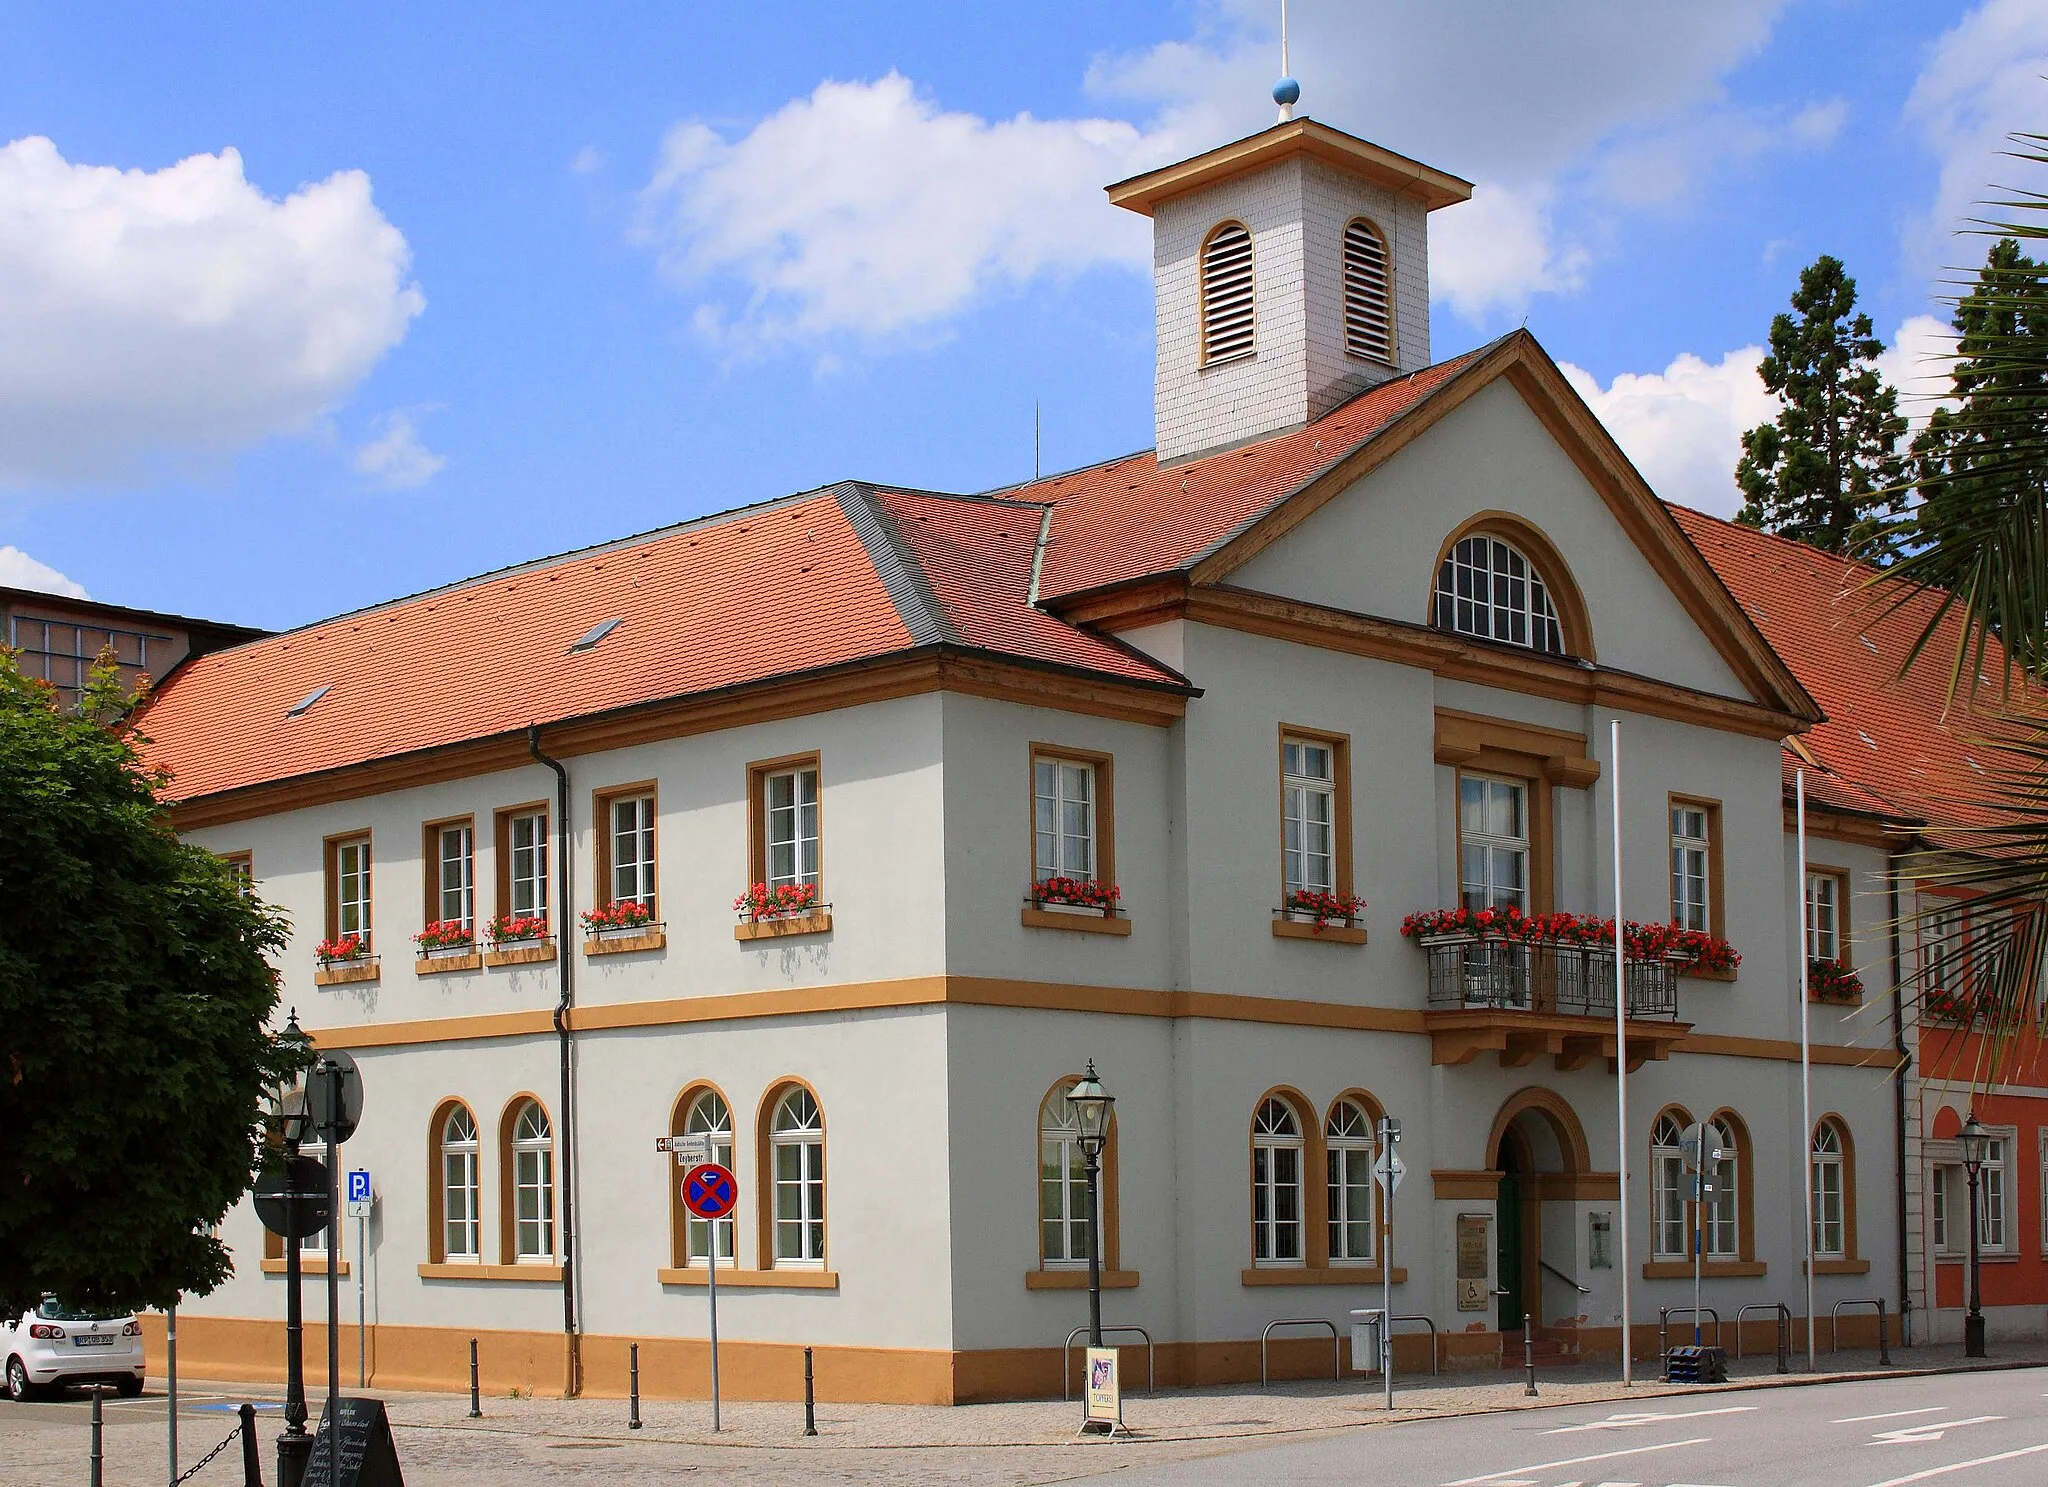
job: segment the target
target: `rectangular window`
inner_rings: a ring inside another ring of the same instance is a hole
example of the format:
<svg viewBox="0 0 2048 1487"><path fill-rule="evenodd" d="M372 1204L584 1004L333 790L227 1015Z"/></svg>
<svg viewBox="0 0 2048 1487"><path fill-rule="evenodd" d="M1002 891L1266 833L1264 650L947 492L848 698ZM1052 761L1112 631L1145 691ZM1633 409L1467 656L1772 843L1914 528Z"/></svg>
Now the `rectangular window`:
<svg viewBox="0 0 2048 1487"><path fill-rule="evenodd" d="M822 1266L824 1247L824 1190L822 1140L802 1134L788 1136L778 1133L771 1146L774 1160L776 1264L795 1267Z"/></svg>
<svg viewBox="0 0 2048 1487"><path fill-rule="evenodd" d="M1721 1135L1715 1138L1722 1142L1723 1156L1714 1163L1710 1180L1713 1191L1708 1195L1704 1222L1707 1256L1717 1259L1740 1259L1739 1193L1737 1187L1737 1154Z"/></svg>
<svg viewBox="0 0 2048 1487"><path fill-rule="evenodd" d="M1282 736L1283 843L1283 887L1288 896L1299 891L1334 893L1342 888L1338 866L1338 747L1330 740L1291 736Z"/></svg>
<svg viewBox="0 0 2048 1487"><path fill-rule="evenodd" d="M503 859L504 886L502 911L516 917L548 917L551 849L547 811L543 808L527 808L508 813L502 820L500 849Z"/></svg>
<svg viewBox="0 0 2048 1487"><path fill-rule="evenodd" d="M1845 1216L1842 1160L1839 1152L1815 1151L1811 1159L1813 1222L1813 1249L1816 1256L1823 1258L1842 1258L1845 1254Z"/></svg>
<svg viewBox="0 0 2048 1487"><path fill-rule="evenodd" d="M453 922L473 931L475 914L474 870L474 828L470 820L431 824L426 828L430 882L427 915L429 922Z"/></svg>
<svg viewBox="0 0 2048 1487"><path fill-rule="evenodd" d="M601 797L604 860L600 888L606 903L634 902L653 910L656 903L656 800L652 791L634 790Z"/></svg>
<svg viewBox="0 0 2048 1487"><path fill-rule="evenodd" d="M821 900L821 769L818 755L811 754L749 764L748 769L749 822L748 869L750 883L765 884L770 890L801 884L820 889L815 897Z"/></svg>
<svg viewBox="0 0 2048 1487"><path fill-rule="evenodd" d="M1806 952L1809 960L1841 961L1847 953L1846 892L1847 875L1831 869L1810 869L1807 875L1805 905L1806 931Z"/></svg>
<svg viewBox="0 0 2048 1487"><path fill-rule="evenodd" d="M1938 1164L1931 1167L1929 1189L1933 1247L1939 1253L1948 1253L1956 1249L1948 1218L1951 1211L1950 1189L1956 1169L1948 1165Z"/></svg>
<svg viewBox="0 0 2048 1487"><path fill-rule="evenodd" d="M244 889L253 888L253 863L252 856L248 851L222 854L221 860L228 871Z"/></svg>
<svg viewBox="0 0 2048 1487"><path fill-rule="evenodd" d="M475 1261L481 1259L480 1236L478 1153L474 1139L468 1141L443 1144L444 1257L450 1261Z"/></svg>
<svg viewBox="0 0 2048 1487"><path fill-rule="evenodd" d="M1526 911L1530 908L1530 840L1525 782L1470 774L1459 775L1459 822L1461 901L1468 909L1514 906Z"/></svg>
<svg viewBox="0 0 2048 1487"><path fill-rule="evenodd" d="M1987 1143L1986 1158L1979 1173L1980 1249L2001 1253L2007 1249L2007 1156L2010 1144L2006 1138L1994 1138Z"/></svg>
<svg viewBox="0 0 2048 1487"><path fill-rule="evenodd" d="M1075 1133L1063 1127L1041 1128L1040 1198L1041 1258L1047 1269L1085 1265L1088 1255L1088 1199L1085 1158Z"/></svg>
<svg viewBox="0 0 2048 1487"><path fill-rule="evenodd" d="M1922 919L1919 933L1926 994L1930 998L1943 995L1954 995L1962 991L1963 937L1966 922L1963 909L1945 907L1934 910L1922 910L1928 917Z"/></svg>
<svg viewBox="0 0 2048 1487"><path fill-rule="evenodd" d="M1713 928L1710 900L1712 881L1711 861L1713 845L1710 811L1706 805L1674 800L1670 806L1671 919L1685 929L1711 933Z"/></svg>
<svg viewBox="0 0 2048 1487"><path fill-rule="evenodd" d="M1035 841L1035 881L1062 877L1093 881L1097 876L1095 771L1093 764L1043 757L1034 760Z"/></svg>
<svg viewBox="0 0 2048 1487"><path fill-rule="evenodd" d="M1690 1246L1687 1233L1687 1197L1691 1181L1684 1171L1682 1151L1675 1147L1658 1147L1652 1154L1654 1245L1656 1258L1669 1260L1690 1258Z"/></svg>
<svg viewBox="0 0 2048 1487"><path fill-rule="evenodd" d="M1299 1265L1304 1263L1302 1198L1301 1145L1255 1143L1253 1151L1254 1264Z"/></svg>
<svg viewBox="0 0 2048 1487"><path fill-rule="evenodd" d="M1326 1150L1329 1257L1332 1263L1369 1263L1374 1256L1373 1209L1374 1188L1372 1147L1367 1143L1339 1143L1333 1139Z"/></svg>
<svg viewBox="0 0 2048 1487"><path fill-rule="evenodd" d="M359 936L367 946L372 934L371 839L366 835L330 839L327 845L328 911L329 939Z"/></svg>
<svg viewBox="0 0 2048 1487"><path fill-rule="evenodd" d="M320 1259L326 1257L328 1250L328 1230L324 1227L319 1230L300 1236L298 1242L303 1258ZM325 1142L309 1140L301 1143L300 1154L325 1163L327 1152Z"/></svg>

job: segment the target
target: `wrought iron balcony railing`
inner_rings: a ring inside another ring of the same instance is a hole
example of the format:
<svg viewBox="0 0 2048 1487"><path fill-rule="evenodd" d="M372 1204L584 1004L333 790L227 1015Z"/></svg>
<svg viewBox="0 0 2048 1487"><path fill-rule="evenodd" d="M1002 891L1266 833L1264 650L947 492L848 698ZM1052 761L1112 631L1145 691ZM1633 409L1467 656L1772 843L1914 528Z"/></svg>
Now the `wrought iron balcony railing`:
<svg viewBox="0 0 2048 1487"><path fill-rule="evenodd" d="M1590 946L1554 941L1517 941L1450 937L1422 943L1429 963L1428 1003L1431 1009L1491 1009L1613 1017L1616 1009L1616 977L1612 946ZM1668 961L1629 959L1623 969L1630 1018L1678 1018L1677 967Z"/></svg>

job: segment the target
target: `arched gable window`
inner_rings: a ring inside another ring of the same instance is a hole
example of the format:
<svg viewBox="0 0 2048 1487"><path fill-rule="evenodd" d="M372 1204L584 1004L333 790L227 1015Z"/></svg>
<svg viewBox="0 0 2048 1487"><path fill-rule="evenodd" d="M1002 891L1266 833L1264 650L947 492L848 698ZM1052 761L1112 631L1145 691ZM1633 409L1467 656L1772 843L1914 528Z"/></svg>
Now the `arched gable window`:
<svg viewBox="0 0 2048 1487"><path fill-rule="evenodd" d="M481 1261L480 1188L480 1143L475 1117L465 1105L457 1103L443 1107L436 1134L438 1150L437 1177L438 1219L435 1239L436 1259L449 1262Z"/></svg>
<svg viewBox="0 0 2048 1487"><path fill-rule="evenodd" d="M1252 1202L1254 1266L1298 1266L1306 1263L1303 1176L1303 1139L1300 1119L1289 1102L1276 1096L1264 1099L1256 1111L1252 1128Z"/></svg>
<svg viewBox="0 0 2048 1487"><path fill-rule="evenodd" d="M1812 1195L1813 1253L1819 1259L1843 1259L1849 1255L1849 1213L1853 1181L1847 1134L1836 1119L1829 1117L1818 1122L1813 1134L1810 1159Z"/></svg>
<svg viewBox="0 0 2048 1487"><path fill-rule="evenodd" d="M1661 1259L1689 1259L1690 1250L1687 1233L1688 1182L1683 1163L1683 1130L1690 1120L1684 1111L1673 1109L1658 1115L1651 1135L1652 1223L1654 1254Z"/></svg>
<svg viewBox="0 0 2048 1487"><path fill-rule="evenodd" d="M555 1201L552 1129L547 1112L535 1098L521 1097L508 1109L503 1129L502 1169L505 1175L505 1247L507 1263L552 1263L555 1258Z"/></svg>
<svg viewBox="0 0 2048 1487"><path fill-rule="evenodd" d="M1362 1104L1355 1099L1341 1098L1331 1106L1325 1125L1328 1255L1331 1264L1370 1262L1374 1257L1374 1121Z"/></svg>
<svg viewBox="0 0 2048 1487"><path fill-rule="evenodd" d="M671 1115L671 1129L680 1134L711 1136L712 1160L732 1170L734 1149L732 1117L728 1102L717 1089L701 1084L685 1090ZM714 1228L718 1239L718 1256L721 1266L736 1265L735 1220L731 1216L712 1222L695 1218L681 1205L681 1172L671 1169L663 1174L670 1187L673 1220L678 1241L676 1263L681 1267L707 1265Z"/></svg>
<svg viewBox="0 0 2048 1487"><path fill-rule="evenodd" d="M1439 628L1559 655L1566 653L1563 631L1547 583L1523 552L1500 537L1482 532L1460 538L1443 557L1436 582L1434 622Z"/></svg>
<svg viewBox="0 0 2048 1487"><path fill-rule="evenodd" d="M1199 256L1201 359L1204 366L1250 356L1255 350L1253 247L1251 232L1241 222L1227 221L1214 228L1203 242Z"/></svg>
<svg viewBox="0 0 2048 1487"><path fill-rule="evenodd" d="M1353 219L1345 228L1343 246L1343 302L1345 345L1348 355L1392 366L1395 362L1394 328L1389 257L1385 240L1376 225L1364 218Z"/></svg>
<svg viewBox="0 0 2048 1487"><path fill-rule="evenodd" d="M821 1110L808 1087L786 1085L772 1093L773 1112L768 1125L768 1160L764 1165L772 1180L772 1268L823 1268L825 1253L825 1201L824 1130Z"/></svg>

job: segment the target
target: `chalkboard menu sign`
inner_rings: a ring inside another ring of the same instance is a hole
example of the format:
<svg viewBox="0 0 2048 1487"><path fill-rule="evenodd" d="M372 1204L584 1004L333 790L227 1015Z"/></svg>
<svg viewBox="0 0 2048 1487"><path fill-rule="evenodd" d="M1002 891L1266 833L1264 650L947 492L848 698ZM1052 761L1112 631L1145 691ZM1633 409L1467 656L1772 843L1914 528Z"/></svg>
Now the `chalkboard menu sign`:
<svg viewBox="0 0 2048 1487"><path fill-rule="evenodd" d="M338 1429L331 1429L324 1410L302 1487L403 1487L403 1479L383 1401L370 1398L342 1397L338 1402Z"/></svg>

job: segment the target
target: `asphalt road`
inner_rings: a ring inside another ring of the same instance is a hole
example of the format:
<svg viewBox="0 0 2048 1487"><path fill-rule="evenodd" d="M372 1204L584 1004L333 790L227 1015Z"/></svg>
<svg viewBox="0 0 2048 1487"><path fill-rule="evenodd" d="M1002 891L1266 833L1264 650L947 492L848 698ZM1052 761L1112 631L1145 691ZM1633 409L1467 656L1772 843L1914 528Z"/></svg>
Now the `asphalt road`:
<svg viewBox="0 0 2048 1487"><path fill-rule="evenodd" d="M2039 1487L2048 1481L2048 1370L2031 1370L1878 1380L1645 1400L1635 1408L1615 1403L1429 1421L1341 1434L1086 1479L1120 1484L1333 1483L1423 1487L1903 1487L1928 1481L1944 1487Z"/></svg>

